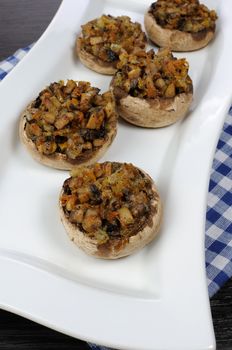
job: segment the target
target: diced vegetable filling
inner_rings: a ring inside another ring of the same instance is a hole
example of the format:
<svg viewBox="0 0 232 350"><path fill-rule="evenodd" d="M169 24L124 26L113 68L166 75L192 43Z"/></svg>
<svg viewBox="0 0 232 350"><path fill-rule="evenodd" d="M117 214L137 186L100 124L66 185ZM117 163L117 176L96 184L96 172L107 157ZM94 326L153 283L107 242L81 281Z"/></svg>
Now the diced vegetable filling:
<svg viewBox="0 0 232 350"><path fill-rule="evenodd" d="M124 53L120 55L120 61L117 65L118 69L113 79L114 93L116 97L123 97L123 94L146 99L153 99L157 97L166 98L172 98L179 94L192 92L193 88L191 79L188 74L189 65L186 59L178 59L174 57L169 49L160 49L156 55L153 49L147 52L140 50L133 54Z"/></svg>
<svg viewBox="0 0 232 350"><path fill-rule="evenodd" d="M174 29L186 32L193 33L197 33L201 31L208 30L215 30L215 22L217 19L217 13L213 10L209 10L204 4L200 4L198 0L158 0L152 4L149 11L154 17L156 21L160 26L164 28L173 30Z"/></svg>
<svg viewBox="0 0 232 350"><path fill-rule="evenodd" d="M102 15L100 18L93 20L82 26L82 31L81 46L86 51L102 61L107 63L111 63L114 67L122 50L126 50L128 52L132 52L135 47L145 48L146 39L145 35L142 31L140 23L134 22L136 23L131 22L130 18L126 16L113 17L109 15Z"/></svg>
<svg viewBox="0 0 232 350"><path fill-rule="evenodd" d="M76 160L85 157L98 149L106 142L110 126L116 123L116 118L113 98L111 92L107 92L103 94L99 94L99 89L90 86L89 82L76 82L72 80L68 80L66 85L63 81L53 83L42 91L37 98L32 104L30 109L26 116L26 120L25 129L27 137L33 141L38 151L42 154L50 156L58 153L63 155L69 160Z"/></svg>
<svg viewBox="0 0 232 350"><path fill-rule="evenodd" d="M152 201L157 195L152 188L151 181L137 168L130 164L126 164L105 162L105 163L97 163L91 166L74 169L71 173L71 177L64 182L63 189L63 193L60 200L64 211L69 220L88 236L96 239L99 245L106 243L110 240L127 239L131 236L136 234L145 227L152 214L155 210Z"/></svg>

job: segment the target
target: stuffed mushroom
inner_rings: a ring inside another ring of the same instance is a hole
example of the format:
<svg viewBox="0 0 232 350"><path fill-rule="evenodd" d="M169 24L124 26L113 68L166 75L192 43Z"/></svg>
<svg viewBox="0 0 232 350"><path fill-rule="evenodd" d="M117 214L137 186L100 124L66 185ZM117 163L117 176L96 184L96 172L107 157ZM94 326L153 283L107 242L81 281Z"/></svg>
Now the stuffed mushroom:
<svg viewBox="0 0 232 350"><path fill-rule="evenodd" d="M214 10L209 10L205 5L200 4L198 0L157 0L156 2L152 3L149 9L145 15L144 22L145 27L148 37L156 44L161 47L168 47L174 51L190 51L197 50L207 45L213 38L215 34L217 15Z"/></svg>
<svg viewBox="0 0 232 350"><path fill-rule="evenodd" d="M145 49L146 42L146 38L145 34L142 30L140 24L136 22L132 22L129 17L125 16L114 17L110 15L102 15L102 16L89 22L82 26L82 31L81 36L78 37L76 43L76 52L83 64L89 68L99 73L111 75L115 74L117 63L119 59L119 56L122 51L131 52L136 48Z"/></svg>
<svg viewBox="0 0 232 350"><path fill-rule="evenodd" d="M135 54L121 54L118 66L118 70L112 80L111 87L116 100L116 104L119 115L127 121L138 126L154 128L166 126L186 117L192 101L193 89L192 81L188 74L189 65L185 58L179 59L174 57L169 49L160 49L156 55L153 49L147 52L143 51L139 51Z"/></svg>
<svg viewBox="0 0 232 350"><path fill-rule="evenodd" d="M114 97L110 91L100 94L98 88L92 87L89 82L68 80L66 84L62 81L53 83L40 92L38 96L26 109L21 116L19 130L21 140L34 159L45 165L60 169L69 170L79 165L88 164L92 164L102 157L112 142L116 134L117 128L117 114L115 108Z"/></svg>
<svg viewBox="0 0 232 350"><path fill-rule="evenodd" d="M98 258L109 259L117 259L131 254L142 248L154 239L159 231L162 219L162 204L156 187L152 179L143 171L131 164L114 162L107 162L103 163L97 163L91 166L74 169L71 173L71 177L66 180L63 185L59 200L59 206L61 219L69 237L73 242L87 254Z"/></svg>

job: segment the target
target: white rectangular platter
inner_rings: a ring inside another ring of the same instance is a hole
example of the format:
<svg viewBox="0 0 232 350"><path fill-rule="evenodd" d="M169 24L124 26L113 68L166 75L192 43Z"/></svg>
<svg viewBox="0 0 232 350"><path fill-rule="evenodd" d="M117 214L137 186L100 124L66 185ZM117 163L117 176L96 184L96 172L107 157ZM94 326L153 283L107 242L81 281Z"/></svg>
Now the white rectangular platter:
<svg viewBox="0 0 232 350"><path fill-rule="evenodd" d="M108 89L110 78L93 72L84 67L74 55L75 38L80 32L80 25L103 14L120 15L129 15L132 19L143 23L143 15L150 2L146 0L91 0L64 0L57 14L44 34L27 55L0 85L1 116L0 123L0 215L1 223L0 246L0 273L1 277L0 300L1 307L78 338L119 349L144 350L198 350L215 349L215 343L207 291L204 261L204 236L206 201L210 168L218 136L231 100L232 93L231 80L232 76L230 51L232 46L232 22L230 16L232 5L231 0L209 0L203 2L211 8L215 8L219 16L215 40L207 47L196 52L175 55L179 57L187 57L194 86L194 101L189 114L185 120L169 127L156 130L138 128L120 121L116 139L102 160L132 162L150 174L158 186L164 205L164 222L158 239L135 255L116 261L103 261L88 257L70 242L60 221L57 203L63 181L69 176L67 172L47 168L35 162L21 145L18 136L18 124L19 116L29 102L37 96L40 90L54 81L62 79L87 80L104 91Z"/></svg>

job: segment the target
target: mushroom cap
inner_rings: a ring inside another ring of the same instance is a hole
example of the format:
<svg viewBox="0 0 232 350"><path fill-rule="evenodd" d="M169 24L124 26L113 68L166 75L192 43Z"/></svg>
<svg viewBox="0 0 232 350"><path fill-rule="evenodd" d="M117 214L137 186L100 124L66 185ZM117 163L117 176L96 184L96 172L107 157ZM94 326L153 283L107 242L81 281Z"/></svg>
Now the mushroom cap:
<svg viewBox="0 0 232 350"><path fill-rule="evenodd" d="M200 49L206 46L214 37L215 31L211 29L202 31L198 33L190 33L178 30L172 30L163 28L159 25L157 23L154 17L147 11L144 17L144 23L147 34L151 41L152 41L156 44L161 47L167 47L174 51L192 51Z"/></svg>
<svg viewBox="0 0 232 350"><path fill-rule="evenodd" d="M121 245L118 239L117 240L109 240L109 243L102 249L98 245L96 238L91 238L85 234L75 225L69 221L64 211L60 200L59 203L59 207L60 217L66 231L71 241L84 251L87 254L93 256L97 258L108 259L116 259L130 255L136 252L152 241L157 235L160 229L163 213L163 209L162 205L161 200L156 187L153 181L150 176L140 169L143 173L152 183L152 188L156 195L154 199L152 199L151 205L154 209L149 220L145 227L134 235L130 236L126 242L122 240ZM64 193L62 189L60 196Z"/></svg>
<svg viewBox="0 0 232 350"><path fill-rule="evenodd" d="M182 119L186 116L192 101L193 93L181 93L172 98L165 98L145 99L137 97L133 97L129 95L118 100L117 107L118 112L121 117L127 121L135 125L143 127L152 128L157 128L167 126L176 122Z"/></svg>

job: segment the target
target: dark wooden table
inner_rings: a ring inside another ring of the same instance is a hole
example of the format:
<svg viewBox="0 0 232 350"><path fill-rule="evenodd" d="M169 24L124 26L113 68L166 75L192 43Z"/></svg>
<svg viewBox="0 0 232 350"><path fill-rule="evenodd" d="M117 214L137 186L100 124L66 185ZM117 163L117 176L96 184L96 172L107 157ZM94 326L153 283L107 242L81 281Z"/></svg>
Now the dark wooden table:
<svg viewBox="0 0 232 350"><path fill-rule="evenodd" d="M0 0L0 61L8 56L20 47L24 47L38 39L49 23L57 9L61 1L59 0L41 0L37 1L27 0ZM84 342L64 335L54 331L23 318L5 311L0 310L0 350L10 350L14 349L19 350L55 350L90 349ZM211 306L218 350L232 350L232 279L211 299Z"/></svg>

